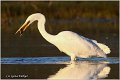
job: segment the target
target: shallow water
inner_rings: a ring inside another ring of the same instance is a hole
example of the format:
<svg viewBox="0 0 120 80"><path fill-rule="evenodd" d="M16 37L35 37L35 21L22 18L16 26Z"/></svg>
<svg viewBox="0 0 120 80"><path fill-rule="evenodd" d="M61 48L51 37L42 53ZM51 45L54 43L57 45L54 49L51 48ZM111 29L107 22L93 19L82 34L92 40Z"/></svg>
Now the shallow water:
<svg viewBox="0 0 120 80"><path fill-rule="evenodd" d="M103 58L88 58L86 59L82 58L78 58L77 61L71 64L70 62L70 58L68 57L32 57L34 58L29 57L25 58L19 57L13 58L1 58L2 70L2 78L7 78L11 79L16 78L27 79L25 78L38 79L76 79L83 80L94 79L118 79L119 77L119 70L118 66L119 62L119 58L117 57L108 57L107 59Z"/></svg>
<svg viewBox="0 0 120 80"><path fill-rule="evenodd" d="M62 80L65 79L71 79L75 78L80 80L101 79L118 79L119 77L119 61L118 57L119 49L119 40L118 35L119 33L115 30L119 28L117 21L113 19L109 20L105 19L83 19L79 18L81 19L71 20L48 20L46 23L46 31L52 34L56 34L60 32L65 30L69 30L91 39L97 40L97 41L106 45L111 49L111 53L107 55L108 57L107 59L101 58L89 58L85 59L81 58L78 58L76 62L72 64L70 64L70 57L58 57L60 56L66 56L65 54L60 52L54 45L52 45L45 40L40 34L37 28L36 29L36 25L32 25L24 32L23 36L19 37L19 33L18 35L14 35L14 34L21 24L23 24L25 20L22 21L20 18L21 23L14 25L11 22L9 26L1 25L8 28L2 29L1 48L2 46L1 52L1 56L2 56L1 60L2 66L2 70L1 74L2 74L1 78L6 79L14 79L18 78L23 79L57 79L57 78ZM17 20L12 19L11 21L15 24ZM44 57L44 56L48 56L49 57ZM57 57L53 57L53 56L57 56ZM10 28L13 27L15 28Z"/></svg>
<svg viewBox="0 0 120 80"><path fill-rule="evenodd" d="M16 57L12 58L2 58L1 61L2 64L64 64L68 63L69 65L70 61L70 57L29 57L25 58L19 57ZM118 64L119 63L119 59L116 57L110 57L108 58L77 58L77 62L85 61L100 62L104 62L110 64Z"/></svg>

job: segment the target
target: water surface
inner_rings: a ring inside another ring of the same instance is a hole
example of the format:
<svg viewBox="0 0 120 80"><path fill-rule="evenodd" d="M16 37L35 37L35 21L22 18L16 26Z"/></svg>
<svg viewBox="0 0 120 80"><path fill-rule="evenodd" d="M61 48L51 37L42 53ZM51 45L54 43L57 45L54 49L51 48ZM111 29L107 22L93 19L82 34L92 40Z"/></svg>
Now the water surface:
<svg viewBox="0 0 120 80"><path fill-rule="evenodd" d="M118 71L119 58L117 57L110 57L106 59L104 58L88 58L86 59L82 58L78 58L77 61L71 64L70 62L70 58L68 57L32 57L34 58L30 57L25 58L21 57L16 57L12 58L1 58L2 70L2 78L8 79L7 78L11 79L15 78L26 79L77 79L81 80L96 79L118 79L119 77L119 69Z"/></svg>

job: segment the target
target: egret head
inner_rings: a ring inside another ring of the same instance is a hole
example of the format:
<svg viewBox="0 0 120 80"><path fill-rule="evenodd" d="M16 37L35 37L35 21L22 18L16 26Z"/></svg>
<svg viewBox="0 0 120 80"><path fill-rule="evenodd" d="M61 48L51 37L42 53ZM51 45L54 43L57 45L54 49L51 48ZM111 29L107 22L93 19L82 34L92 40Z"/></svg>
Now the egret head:
<svg viewBox="0 0 120 80"><path fill-rule="evenodd" d="M45 23L45 16L43 14L39 13L35 13L35 14L30 15L26 20L24 24L19 28L15 34L19 32L20 32L20 36L21 36L23 32L27 29L30 24L37 20L39 20L39 22L44 23Z"/></svg>

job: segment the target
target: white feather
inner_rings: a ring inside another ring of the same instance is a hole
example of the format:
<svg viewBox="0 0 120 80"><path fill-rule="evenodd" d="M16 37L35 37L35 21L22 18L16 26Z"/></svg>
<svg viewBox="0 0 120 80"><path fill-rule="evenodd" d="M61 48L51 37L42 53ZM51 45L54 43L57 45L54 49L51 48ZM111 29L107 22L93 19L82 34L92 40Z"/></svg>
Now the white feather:
<svg viewBox="0 0 120 80"><path fill-rule="evenodd" d="M98 42L96 40L92 40L94 43L98 45L98 47L99 47L107 54L109 54L111 51L109 47L104 44L100 43L96 43Z"/></svg>

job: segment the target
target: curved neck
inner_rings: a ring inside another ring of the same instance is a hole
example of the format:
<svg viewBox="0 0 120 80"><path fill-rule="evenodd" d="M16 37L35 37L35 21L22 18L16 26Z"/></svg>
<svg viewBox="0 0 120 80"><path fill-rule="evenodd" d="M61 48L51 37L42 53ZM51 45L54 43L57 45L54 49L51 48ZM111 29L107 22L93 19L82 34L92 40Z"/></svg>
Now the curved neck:
<svg viewBox="0 0 120 80"><path fill-rule="evenodd" d="M48 41L48 42L53 43L54 35L52 35L46 32L45 27L45 22L42 22L38 20L38 29L41 34L43 37L44 38Z"/></svg>

